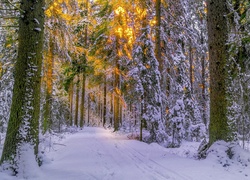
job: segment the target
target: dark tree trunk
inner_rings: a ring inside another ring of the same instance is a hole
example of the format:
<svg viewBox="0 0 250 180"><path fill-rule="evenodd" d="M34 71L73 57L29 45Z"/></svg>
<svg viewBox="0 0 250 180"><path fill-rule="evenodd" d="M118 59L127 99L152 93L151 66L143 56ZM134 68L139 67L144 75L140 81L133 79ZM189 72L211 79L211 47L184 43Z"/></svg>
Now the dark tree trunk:
<svg viewBox="0 0 250 180"><path fill-rule="evenodd" d="M85 94L86 78L86 70L85 66L87 65L87 60L85 55L83 62L84 60L83 64L84 64L83 70L82 74L83 72L82 79L82 95L81 99L80 116L80 127L82 128L84 124L85 118ZM88 24L86 24L84 35L84 43L87 48L88 45ZM87 15L86 15L88 19L88 14L89 0L86 0L86 11Z"/></svg>
<svg viewBox="0 0 250 180"><path fill-rule="evenodd" d="M120 106L120 96L119 91L120 93L120 86L119 88L120 82L119 67L119 63L117 59L116 64L115 71L114 75L115 73L114 89L115 87L114 100L114 131L116 131L119 129L120 115L119 117L120 113L119 114Z"/></svg>
<svg viewBox="0 0 250 180"><path fill-rule="evenodd" d="M103 128L105 126L106 122L106 116L107 112L106 114L107 108L106 109L107 103L107 84L106 75L104 78L104 91L103 106Z"/></svg>
<svg viewBox="0 0 250 180"><path fill-rule="evenodd" d="M210 73L210 112L209 143L210 145L218 140L223 140L228 141L229 130L228 126L227 111L227 100L226 85L227 73L226 64L228 56L226 43L228 38L228 30L226 16L228 12L227 7L227 0L208 0L207 6L208 10L208 37L210 68L209 66Z"/></svg>
<svg viewBox="0 0 250 180"><path fill-rule="evenodd" d="M110 118L110 125L112 126L113 125L113 121L114 117L113 118L113 113L114 109L113 111L114 107L113 103L114 99L114 93L111 93L110 97L111 95L110 99L111 97L110 104L110 114L112 114L112 116Z"/></svg>
<svg viewBox="0 0 250 180"><path fill-rule="evenodd" d="M85 88L86 80L85 69L82 75L82 89L81 93L82 92L81 96L81 100L80 113L80 127L82 128L84 124L85 118Z"/></svg>
<svg viewBox="0 0 250 180"><path fill-rule="evenodd" d="M156 33L155 40L156 38L155 43L155 54L157 61L158 59L159 65L159 69L162 76L165 74L163 74L164 64L161 53L161 0L156 0L155 8L156 10ZM162 82L160 83L164 83L166 82Z"/></svg>
<svg viewBox="0 0 250 180"><path fill-rule="evenodd" d="M14 76L15 84L14 82L13 97L12 102L9 122L4 146L1 159L1 163L6 161L10 163L10 168L16 170L20 158L22 146L25 144L29 144L34 150L34 154L38 155L39 133L39 125L40 103L41 70L44 32L44 12L43 8L45 4L44 0L35 1L33 0L28 1L24 0L21 0L20 6L21 12L19 23L19 35L18 39L19 43L17 60L15 65Z"/></svg>
<svg viewBox="0 0 250 180"><path fill-rule="evenodd" d="M77 128L78 126L78 121L79 107L79 75L77 75L76 90L75 106L75 113L74 124Z"/></svg>
<svg viewBox="0 0 250 180"><path fill-rule="evenodd" d="M88 96L88 113L87 124L89 127L90 123L90 112L91 108L90 110L91 106L91 99L92 93L89 93Z"/></svg>
<svg viewBox="0 0 250 180"><path fill-rule="evenodd" d="M191 41L190 39L189 50L189 64L190 68L189 66L189 72L190 86L190 91L192 95L193 93L193 61L192 46Z"/></svg>
<svg viewBox="0 0 250 180"><path fill-rule="evenodd" d="M201 61L202 75L201 79L202 89L202 115L203 121L206 127L207 127L208 122L207 121L207 116L206 112L207 107L206 102L206 90L205 92L206 88L206 62L204 53L202 53ZM202 31L201 34L201 45L204 46L204 35ZM203 19L200 20L203 21Z"/></svg>
<svg viewBox="0 0 250 180"><path fill-rule="evenodd" d="M73 82L70 83L69 92L69 96L70 110L70 126L73 126Z"/></svg>

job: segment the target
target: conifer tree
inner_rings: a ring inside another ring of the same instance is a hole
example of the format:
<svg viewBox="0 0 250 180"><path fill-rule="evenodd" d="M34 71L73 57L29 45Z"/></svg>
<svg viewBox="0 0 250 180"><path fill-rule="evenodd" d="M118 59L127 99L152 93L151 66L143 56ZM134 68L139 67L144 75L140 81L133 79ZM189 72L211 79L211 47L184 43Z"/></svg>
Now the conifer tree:
<svg viewBox="0 0 250 180"><path fill-rule="evenodd" d="M8 168L17 174L19 166L22 166L20 160L24 153L30 153L32 150L38 161L38 147L39 141L38 137L39 133L39 123L40 101L40 87L42 59L43 40L44 30L44 7L45 3L43 0L37 1L28 1L22 0L20 6L19 33L18 42L19 40L17 61L15 65L14 77L15 83L14 82L13 96L10 116L6 138L0 164L4 164L4 168Z"/></svg>
<svg viewBox="0 0 250 180"><path fill-rule="evenodd" d="M227 107L228 103L227 96L227 80L228 76L226 68L227 61L228 57L227 46L226 44L228 39L228 26L226 16L228 13L227 5L227 0L216 1L218 0L210 0L207 2L208 14L208 20L207 24L208 28L208 40L209 52L210 68L209 66L210 74L210 115L209 138L209 144L211 144L218 140L223 140L228 141L229 135L229 130L227 112Z"/></svg>

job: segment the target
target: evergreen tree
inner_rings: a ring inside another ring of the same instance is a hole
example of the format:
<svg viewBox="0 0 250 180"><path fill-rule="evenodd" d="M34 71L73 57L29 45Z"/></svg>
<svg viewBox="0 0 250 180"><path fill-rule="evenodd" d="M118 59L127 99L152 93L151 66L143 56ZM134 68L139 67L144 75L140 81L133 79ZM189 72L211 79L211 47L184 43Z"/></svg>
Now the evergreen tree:
<svg viewBox="0 0 250 180"><path fill-rule="evenodd" d="M151 3L147 1L145 2L140 2L142 9L141 14L142 22L140 35L137 40L133 52L133 60L136 67L132 68L130 73L136 82L135 87L137 97L136 99L140 100L141 106L141 130L142 128L142 124L145 123L150 133L149 137L144 137L144 140L148 142L155 142L164 143L165 135L164 123L162 121L161 109L162 103L161 95L160 78L160 73L158 69L159 64L155 56L153 43L151 37L151 28L147 21L151 18L147 9L146 8Z"/></svg>
<svg viewBox="0 0 250 180"><path fill-rule="evenodd" d="M229 107L229 117L230 129L233 133L232 135L234 139L243 141L243 146L245 149L245 141L249 139L249 135L248 130L250 126L249 105L249 83L248 79L249 73L249 48L247 44L249 43L249 28L247 24L249 21L249 17L247 11L247 7L249 6L249 2L243 0L237 1L231 0L228 6L230 12L227 16L230 25L228 45L229 49L228 71L230 75L230 80L229 85L228 92L230 96Z"/></svg>
<svg viewBox="0 0 250 180"><path fill-rule="evenodd" d="M228 26L226 16L228 13L227 4L227 0L218 1L214 0L210 0L207 2L208 14L208 20L207 24L208 28L208 37L209 55L210 65L209 69L210 71L210 115L209 138L209 144L211 144L218 140L224 140L228 142L230 133L229 130L227 112L228 101L227 96L227 83L228 75L226 66L228 57L227 47L228 33Z"/></svg>
<svg viewBox="0 0 250 180"><path fill-rule="evenodd" d="M23 0L20 7L19 30L19 35L18 39L19 43L18 50L17 61L15 65L14 77L15 83L14 82L13 96L10 117L3 151L1 159L1 164L4 165L4 168L8 168L15 173L19 173L19 167L22 166L21 161L23 154L31 152L32 150L38 161L38 147L39 141L38 137L39 133L39 123L40 101L40 85L42 61L43 38L44 30L44 6L45 4L43 0L39 1L27 1Z"/></svg>

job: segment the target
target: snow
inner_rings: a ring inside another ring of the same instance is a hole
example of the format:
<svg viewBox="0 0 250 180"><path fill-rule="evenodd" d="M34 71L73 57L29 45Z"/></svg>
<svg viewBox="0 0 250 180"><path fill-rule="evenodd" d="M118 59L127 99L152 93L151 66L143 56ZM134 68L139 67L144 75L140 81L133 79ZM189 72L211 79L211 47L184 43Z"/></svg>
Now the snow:
<svg viewBox="0 0 250 180"><path fill-rule="evenodd" d="M16 176L19 178L30 179L34 179L39 177L39 174L40 170L38 165L36 161L36 158L33 152L33 147L32 147L28 144L23 144L21 148L19 164L18 167L19 167L18 170L19 174Z"/></svg>
<svg viewBox="0 0 250 180"><path fill-rule="evenodd" d="M36 31L40 32L41 30L41 28L34 28L34 31Z"/></svg>
<svg viewBox="0 0 250 180"><path fill-rule="evenodd" d="M250 179L250 168L239 163L239 155L231 159L228 166L224 166L219 161L226 161L225 148L228 144L221 142L211 147L211 153L206 160L196 160L193 155L196 151L198 147L198 143L191 143L185 142L181 148L175 149L167 149L155 143L149 144L126 138L128 134L114 133L110 130L106 130L102 128L87 127L80 131L62 136L56 140L48 139L50 146L44 149L45 158L44 163L39 169L34 163L34 157L28 147L22 162L25 166L25 179L44 180L100 180L135 180L133 179L154 180L219 180L224 179L229 180ZM242 153L243 164L250 165L250 153L234 147L234 153ZM4 172L0 172L0 180L12 180L21 179L21 176L15 177L9 175ZM222 156L217 158L219 152ZM31 164L26 163L31 161Z"/></svg>

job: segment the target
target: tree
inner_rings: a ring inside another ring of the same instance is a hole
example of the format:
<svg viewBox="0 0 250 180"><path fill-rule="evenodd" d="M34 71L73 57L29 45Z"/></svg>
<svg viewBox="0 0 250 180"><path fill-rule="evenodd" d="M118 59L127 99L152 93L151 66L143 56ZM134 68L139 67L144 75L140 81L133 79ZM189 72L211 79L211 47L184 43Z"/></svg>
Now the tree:
<svg viewBox="0 0 250 180"><path fill-rule="evenodd" d="M6 132L9 117L10 113L10 109L12 97L13 86L14 82L13 73L13 67L17 54L17 35L18 35L17 31L18 25L17 27L18 21L18 11L12 7L10 3L1 1L0 6L0 62L0 132ZM7 18L11 16L13 18Z"/></svg>
<svg viewBox="0 0 250 180"><path fill-rule="evenodd" d="M142 127L146 126L150 133L149 137L144 137L144 140L148 142L157 142L162 143L164 140L164 127L161 112L162 103L161 99L160 74L159 69L159 64L156 58L151 34L151 27L148 21L152 19L152 17L149 12L149 9L145 8L150 6L150 1L139 1L140 6L143 9L137 10L138 16L138 22L141 21L139 32L134 45L132 57L133 57L132 61L135 66L130 68L130 75L133 79L134 83L131 83L136 87L133 87L135 96L134 99L135 101L139 101L141 105L140 107L141 111L141 124L140 132L142 131ZM143 139L141 133L140 139ZM142 124L147 124L143 126Z"/></svg>
<svg viewBox="0 0 250 180"><path fill-rule="evenodd" d="M209 68L210 72L210 115L209 138L209 144L211 144L218 140L223 140L228 141L229 133L228 121L227 114L227 78L228 78L226 66L228 57L227 46L226 44L228 39L228 29L226 17L228 13L227 4L227 0L216 1L218 0L207 0L208 16L208 20L207 24L208 28L208 34L209 56L210 64Z"/></svg>
<svg viewBox="0 0 250 180"><path fill-rule="evenodd" d="M66 120L70 117L68 103L66 99L66 94L61 84L64 74L62 74L62 68L65 67L66 62L70 60L71 58L69 54L73 54L73 44L69 43L74 37L72 34L72 29L69 22L71 22L73 18L72 14L73 10L71 9L76 9L74 4L68 1L54 0L56 1L47 2L47 8L45 12L45 17L44 58L42 70L42 76L43 74L41 91L42 93L41 98L42 110L41 117L43 129L43 133L60 130L62 125L62 124L66 124Z"/></svg>
<svg viewBox="0 0 250 180"><path fill-rule="evenodd" d="M44 77L45 78L46 86L45 99L44 112L43 129L43 133L44 133L51 130L52 122L52 100L53 82L53 77L54 59L54 46L55 46L52 39L50 39L49 42L49 46L47 55L44 63L45 65L46 73Z"/></svg>
<svg viewBox="0 0 250 180"><path fill-rule="evenodd" d="M245 141L249 139L250 135L249 134L250 121L249 102L249 70L250 66L249 61L249 47L248 45L250 41L249 34L249 18L248 13L249 1L241 0L232 0L228 5L230 13L227 16L229 23L229 38L228 43L229 61L227 66L228 72L230 75L230 85L229 93L230 97L229 106L229 118L230 128L232 131L232 137L236 140L242 141L243 148L245 148Z"/></svg>
<svg viewBox="0 0 250 180"><path fill-rule="evenodd" d="M1 164L7 165L3 167L13 170L13 173L19 173L20 160L23 154L33 151L39 163L38 154L38 147L39 141L38 137L39 133L39 124L40 102L40 88L42 59L42 55L44 32L44 8L45 4L44 0L36 1L28 1L22 0L20 6L19 33L18 42L19 40L17 61L15 65L14 76L14 82L13 96L10 116L5 143L1 159Z"/></svg>

